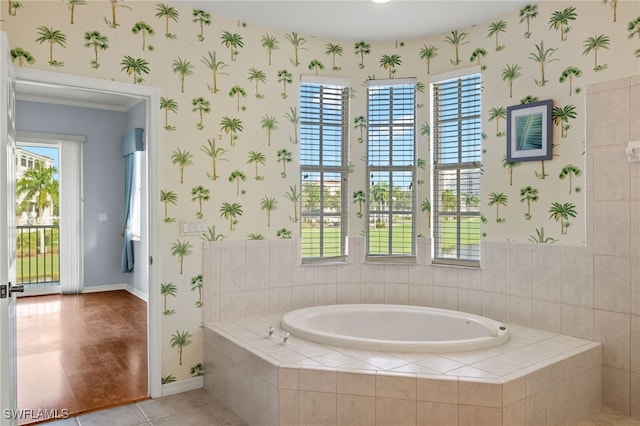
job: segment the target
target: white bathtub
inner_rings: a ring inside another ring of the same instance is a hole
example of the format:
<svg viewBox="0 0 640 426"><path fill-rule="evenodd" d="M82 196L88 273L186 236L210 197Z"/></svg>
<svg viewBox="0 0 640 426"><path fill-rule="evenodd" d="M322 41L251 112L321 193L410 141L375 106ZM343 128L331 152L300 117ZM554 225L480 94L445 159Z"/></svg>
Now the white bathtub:
<svg viewBox="0 0 640 426"><path fill-rule="evenodd" d="M281 327L295 336L320 343L358 349L400 352L454 352L484 349L501 345L509 339L509 332L503 324L481 316L462 312L433 308L405 305L367 304L349 304L310 307L292 311L284 315L281 321Z"/></svg>

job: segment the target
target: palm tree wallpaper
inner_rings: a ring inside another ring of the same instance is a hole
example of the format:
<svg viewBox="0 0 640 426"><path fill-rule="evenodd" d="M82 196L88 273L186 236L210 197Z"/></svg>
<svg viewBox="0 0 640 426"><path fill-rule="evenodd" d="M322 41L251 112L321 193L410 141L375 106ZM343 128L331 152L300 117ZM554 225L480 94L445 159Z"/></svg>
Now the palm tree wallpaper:
<svg viewBox="0 0 640 426"><path fill-rule="evenodd" d="M578 245L586 242L584 174L585 166L585 109L581 91L583 86L638 75L640 23L637 2L538 2L467 28L451 28L448 33L416 39L374 43L368 40L327 40L232 20L174 2L96 1L57 2L41 1L2 2L0 28L8 34L15 66L160 87L159 111L163 122L160 194L156 196L162 219L163 384L202 373L202 290L202 241L299 239L300 186L297 130L298 86L301 74L335 77L351 80L349 203L349 235L358 236L364 231L363 208L366 185L366 91L362 84L368 79L416 77L419 83L417 121L424 124L418 144L418 158L430 159L429 81L432 75L473 67L481 69L483 84L483 155L482 197L478 202L483 212L483 237L488 241ZM554 99L553 160L506 164L506 107L531 100ZM430 236L430 160L417 170L419 208L417 234ZM204 220L210 232L201 236L181 236L180 221Z"/></svg>

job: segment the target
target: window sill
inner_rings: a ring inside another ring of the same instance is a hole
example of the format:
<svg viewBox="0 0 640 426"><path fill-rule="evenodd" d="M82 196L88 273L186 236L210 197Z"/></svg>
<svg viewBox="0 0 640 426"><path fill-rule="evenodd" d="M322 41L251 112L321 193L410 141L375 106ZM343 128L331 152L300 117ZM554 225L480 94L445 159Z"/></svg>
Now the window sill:
<svg viewBox="0 0 640 426"><path fill-rule="evenodd" d="M410 256L367 256L365 259L365 263L388 264L417 264L417 260L415 254Z"/></svg>
<svg viewBox="0 0 640 426"><path fill-rule="evenodd" d="M335 257L337 258L323 259L302 259L300 262L300 266L313 266L334 265L340 265L347 264L347 260L346 257Z"/></svg>
<svg viewBox="0 0 640 426"><path fill-rule="evenodd" d="M480 269L481 265L480 262L468 262L462 261L448 260L432 259L432 266L451 267L467 268Z"/></svg>

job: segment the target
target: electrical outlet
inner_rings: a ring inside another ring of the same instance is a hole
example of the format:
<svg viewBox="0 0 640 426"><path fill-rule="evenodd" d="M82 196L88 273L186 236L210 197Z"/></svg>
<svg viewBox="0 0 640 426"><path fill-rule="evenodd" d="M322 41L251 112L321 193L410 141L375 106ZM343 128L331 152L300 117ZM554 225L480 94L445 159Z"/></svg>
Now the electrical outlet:
<svg viewBox="0 0 640 426"><path fill-rule="evenodd" d="M640 141L630 141L627 146L626 150L627 158L628 162L640 162Z"/></svg>

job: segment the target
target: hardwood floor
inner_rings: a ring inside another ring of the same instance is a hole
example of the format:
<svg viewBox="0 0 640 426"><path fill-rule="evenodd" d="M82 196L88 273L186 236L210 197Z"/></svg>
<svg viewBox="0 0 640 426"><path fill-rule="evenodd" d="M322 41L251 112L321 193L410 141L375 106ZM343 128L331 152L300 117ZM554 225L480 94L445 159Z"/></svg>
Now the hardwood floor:
<svg viewBox="0 0 640 426"><path fill-rule="evenodd" d="M55 295L19 298L17 303L18 409L33 410L33 418L24 418L18 423L25 424L43 420L42 410L67 410L70 415L142 400L148 398L147 371L147 335L146 302L123 290L76 295Z"/></svg>

